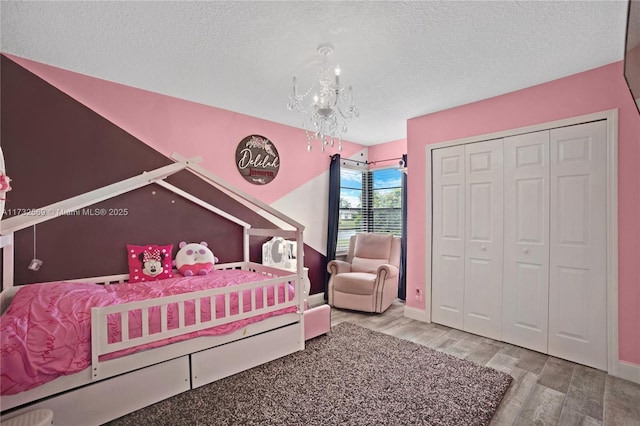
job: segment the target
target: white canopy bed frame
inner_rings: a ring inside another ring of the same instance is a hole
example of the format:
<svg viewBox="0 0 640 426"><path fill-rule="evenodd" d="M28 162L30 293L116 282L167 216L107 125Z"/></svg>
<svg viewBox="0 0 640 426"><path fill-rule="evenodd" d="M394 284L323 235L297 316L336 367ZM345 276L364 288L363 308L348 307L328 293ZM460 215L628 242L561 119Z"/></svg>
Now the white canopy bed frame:
<svg viewBox="0 0 640 426"><path fill-rule="evenodd" d="M91 367L74 374L63 376L30 390L1 397L2 421L38 408L53 409L55 424L76 425L101 424L177 394L303 349L305 345L304 333L303 240L304 226L253 197L228 185L199 165L200 158L188 159L173 153L174 163L110 185L37 209L43 214L34 216L25 214L0 221L0 243L3 265L3 289L0 295L1 311L5 311L19 287L14 287L14 233L20 230L151 184L157 184L194 203L243 227L243 261L216 265L214 269L242 269L266 275L265 280L240 285L91 309ZM291 229L254 229L247 223L163 180L180 170L187 170L267 218L272 218ZM273 316L224 335L199 337L101 362L99 357L116 351L200 330L292 306L297 307L296 312ZM294 272L249 262L249 240L251 236L288 238L297 241L296 266ZM142 337L129 338L126 312L140 310L144 320L152 307L160 307L162 331L150 334L147 326L143 326ZM224 296L225 316L205 321L200 317L200 302L210 297L213 313L213 299ZM106 335L107 315L121 313L122 342L108 343ZM271 307L266 304L266 287L285 282L295 286L294 298L289 297L285 283L284 300L279 300L275 291L275 302ZM67 280L109 285L128 281L128 274ZM166 319L168 304L177 304L180 323L178 329L167 329ZM186 326L184 303L194 303L196 307L195 323ZM240 298L238 314L231 314L229 303L231 293L237 293ZM242 290L250 291L252 310L243 313ZM264 288L262 308L257 308L258 288Z"/></svg>

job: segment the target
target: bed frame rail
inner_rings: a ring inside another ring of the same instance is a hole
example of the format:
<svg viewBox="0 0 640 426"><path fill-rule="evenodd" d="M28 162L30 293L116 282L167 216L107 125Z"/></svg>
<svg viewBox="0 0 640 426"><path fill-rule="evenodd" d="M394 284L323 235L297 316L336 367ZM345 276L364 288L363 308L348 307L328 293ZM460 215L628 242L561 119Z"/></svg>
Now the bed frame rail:
<svg viewBox="0 0 640 426"><path fill-rule="evenodd" d="M218 326L295 306L298 313L303 312L300 308L301 298L300 291L296 290L292 298L287 287L300 288L296 283L298 277L290 272L248 262L239 262L217 265L217 269L241 269L262 273L267 279L229 287L218 288L141 301L91 308L92 362L92 380L101 380L100 357L115 352ZM118 318L122 337L119 341L109 342L108 318L113 315ZM133 337L129 335L129 316L138 312L141 317L142 326L141 335ZM160 331L150 333L149 322L152 309L160 309ZM168 313L170 304L177 307L178 327L169 329L169 318ZM194 304L194 317L187 318L186 304ZM202 310L207 303L211 314L209 319L202 318ZM268 288L273 288L273 301L268 305ZM245 310L245 301L247 296L251 299L246 302L250 307ZM279 296L282 290L284 297ZM232 302L232 296L237 299Z"/></svg>

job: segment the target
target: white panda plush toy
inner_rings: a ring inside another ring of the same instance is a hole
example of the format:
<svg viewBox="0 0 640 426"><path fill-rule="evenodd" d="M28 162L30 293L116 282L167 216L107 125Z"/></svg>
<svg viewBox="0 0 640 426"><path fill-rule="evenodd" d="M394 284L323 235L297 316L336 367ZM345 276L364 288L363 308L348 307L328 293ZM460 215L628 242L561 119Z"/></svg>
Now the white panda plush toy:
<svg viewBox="0 0 640 426"><path fill-rule="evenodd" d="M207 243L203 241L199 243L193 243L179 242L179 250L176 255L176 267L181 274L185 276L204 275L212 271L215 264L218 260L218 258L214 256Z"/></svg>

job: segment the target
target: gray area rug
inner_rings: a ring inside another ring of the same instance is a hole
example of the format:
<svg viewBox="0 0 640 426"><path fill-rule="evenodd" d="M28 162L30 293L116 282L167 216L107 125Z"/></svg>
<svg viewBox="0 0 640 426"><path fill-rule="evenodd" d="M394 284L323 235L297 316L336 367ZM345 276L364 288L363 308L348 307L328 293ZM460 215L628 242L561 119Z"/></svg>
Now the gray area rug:
<svg viewBox="0 0 640 426"><path fill-rule="evenodd" d="M423 346L348 323L342 323L333 327L330 334L308 341L304 350L191 391L186 392L113 421L110 425L372 425L488 425L512 380L508 374L442 353Z"/></svg>

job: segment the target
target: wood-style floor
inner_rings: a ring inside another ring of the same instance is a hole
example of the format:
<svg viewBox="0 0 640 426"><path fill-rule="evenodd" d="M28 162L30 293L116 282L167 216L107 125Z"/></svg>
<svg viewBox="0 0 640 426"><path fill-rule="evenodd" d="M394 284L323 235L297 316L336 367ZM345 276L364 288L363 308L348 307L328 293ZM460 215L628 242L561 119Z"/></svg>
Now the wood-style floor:
<svg viewBox="0 0 640 426"><path fill-rule="evenodd" d="M384 314L370 314L332 308L331 325L345 321L414 342L462 358L503 371L511 375L514 379L491 423L491 426L514 425L577 425L640 426L640 385L610 376L601 371L501 342L435 324L429 324L404 317L404 303L396 301Z"/></svg>

